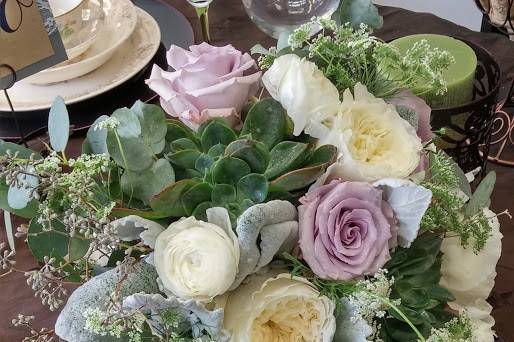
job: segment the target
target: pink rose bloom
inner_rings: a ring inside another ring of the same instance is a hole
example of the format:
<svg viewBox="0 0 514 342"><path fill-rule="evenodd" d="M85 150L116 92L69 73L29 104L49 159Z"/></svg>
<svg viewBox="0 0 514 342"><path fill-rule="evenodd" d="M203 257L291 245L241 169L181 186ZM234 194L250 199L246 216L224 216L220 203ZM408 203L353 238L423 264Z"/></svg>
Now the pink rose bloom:
<svg viewBox="0 0 514 342"><path fill-rule="evenodd" d="M233 126L237 125L240 121L239 113L249 98L255 94L259 87L261 72L256 72L256 64L249 54L243 54L231 46L217 47L204 43L191 46L189 51L173 45L167 53L167 60L169 64L175 71L167 72L154 64L150 78L146 81L150 88L159 95L162 108L170 115L178 118L192 129L197 130L199 125L213 117L223 117Z"/></svg>
<svg viewBox="0 0 514 342"><path fill-rule="evenodd" d="M335 180L330 183L307 193L300 201L299 212L299 245L303 257L314 273L320 278L346 281L367 274L375 274L390 258L389 248L396 246L397 230L393 212L389 204L383 200L381 190L374 187L370 183L358 182L346 182Z"/></svg>

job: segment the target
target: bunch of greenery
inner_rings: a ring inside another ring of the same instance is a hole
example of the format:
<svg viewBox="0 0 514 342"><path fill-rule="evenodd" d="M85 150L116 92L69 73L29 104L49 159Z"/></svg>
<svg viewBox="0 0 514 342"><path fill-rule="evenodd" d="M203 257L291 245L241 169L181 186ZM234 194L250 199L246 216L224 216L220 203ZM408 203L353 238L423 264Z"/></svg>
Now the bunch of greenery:
<svg viewBox="0 0 514 342"><path fill-rule="evenodd" d="M288 38L287 44L283 44L269 50L256 46L251 52L262 54L259 60L261 68L270 68L275 58L291 52L314 62L323 73L334 84L341 94L347 89L353 89L355 84L359 82L366 86L371 93L380 98L390 98L405 89L411 89L415 95L421 95L429 93L444 94L447 90L443 72L454 62L454 58L446 51L442 51L436 48L432 49L426 41L418 42L403 55L394 45L386 43L371 35L372 31L369 25L362 24L357 28L349 22L340 26L335 21L322 19L303 25L294 31ZM314 26L321 26L321 31L318 35L311 37Z"/></svg>

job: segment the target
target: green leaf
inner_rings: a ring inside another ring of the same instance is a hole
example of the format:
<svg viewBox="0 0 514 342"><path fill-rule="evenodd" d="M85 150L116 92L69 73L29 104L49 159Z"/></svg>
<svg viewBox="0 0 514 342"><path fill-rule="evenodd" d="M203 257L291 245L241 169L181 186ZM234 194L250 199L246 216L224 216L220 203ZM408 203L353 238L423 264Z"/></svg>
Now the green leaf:
<svg viewBox="0 0 514 342"><path fill-rule="evenodd" d="M227 146L222 144L217 144L213 146L208 150L208 155L214 158L221 156L224 152Z"/></svg>
<svg viewBox="0 0 514 342"><path fill-rule="evenodd" d="M209 201L211 200L212 186L208 183L204 182L195 185L188 190L183 193L181 200L187 215L191 215L195 209L200 203Z"/></svg>
<svg viewBox="0 0 514 342"><path fill-rule="evenodd" d="M30 219L36 216L38 212L39 205L38 201L34 199L27 203L27 205L22 209L15 209L10 207L8 203L8 192L9 188L3 179L0 179L0 208L9 212L17 216Z"/></svg>
<svg viewBox="0 0 514 342"><path fill-rule="evenodd" d="M200 220L206 222L208 221L207 217L206 210L213 207L213 206L211 202L202 202L204 203L200 203L194 210L192 214L197 220Z"/></svg>
<svg viewBox="0 0 514 342"><path fill-rule="evenodd" d="M256 54L267 55L271 54L269 50L265 48L260 44L256 44L250 49L250 53L251 55Z"/></svg>
<svg viewBox="0 0 514 342"><path fill-rule="evenodd" d="M250 167L253 172L259 173L263 173L266 169L268 165L270 157L266 145L260 142L249 139L240 139L233 142L228 145L225 151L225 155L235 157L244 160Z"/></svg>
<svg viewBox="0 0 514 342"><path fill-rule="evenodd" d="M268 182L266 178L261 174L251 173L241 178L238 183L237 188L237 196L239 201L241 202L245 199L249 199L255 203L259 203L263 202L266 198L268 193Z"/></svg>
<svg viewBox="0 0 514 342"><path fill-rule="evenodd" d="M334 13L333 18L341 25L349 22L351 26L355 28L359 28L361 23L365 24L370 27L376 29L381 28L383 24L383 17L379 13L377 7L374 5L372 0L343 0L338 10Z"/></svg>
<svg viewBox="0 0 514 342"><path fill-rule="evenodd" d="M165 139L170 142L182 138L196 139L194 132L192 131L185 125L181 122L177 120L169 119L165 121L167 126L167 131Z"/></svg>
<svg viewBox="0 0 514 342"><path fill-rule="evenodd" d="M449 159L453 166L455 173L457 176L459 180L459 189L463 191L465 195L471 198L472 194L471 186L464 172L459 166L459 165L450 158L451 159Z"/></svg>
<svg viewBox="0 0 514 342"><path fill-rule="evenodd" d="M241 135L249 135L252 139L264 143L269 150L276 144L284 139L287 131L287 126L286 113L280 103L271 98L267 98L258 102L250 109L241 132Z"/></svg>
<svg viewBox="0 0 514 342"><path fill-rule="evenodd" d="M204 151L209 151L211 147L220 144L227 145L234 141L237 137L234 131L224 123L216 120L211 120L208 124L204 129L201 135L201 144Z"/></svg>
<svg viewBox="0 0 514 342"><path fill-rule="evenodd" d="M142 210L127 208L115 208L111 211L111 215L117 218L120 218L132 215L134 215L151 220L156 220L169 217L169 215L149 210Z"/></svg>
<svg viewBox="0 0 514 342"><path fill-rule="evenodd" d="M168 155L169 160L175 164L185 169L195 169L196 162L202 153L197 150L189 149L173 153Z"/></svg>
<svg viewBox="0 0 514 342"><path fill-rule="evenodd" d="M6 155L8 150L9 151L13 154L17 152L18 154L18 158L27 159L29 159L32 154L34 154L36 159L41 159L41 155L40 154L29 149L23 146L1 140L0 141L0 155Z"/></svg>
<svg viewBox="0 0 514 342"><path fill-rule="evenodd" d="M247 163L240 159L232 157L224 157L217 161L213 168L212 174L214 183L230 184L236 186L240 179L251 172L250 168Z"/></svg>
<svg viewBox="0 0 514 342"><path fill-rule="evenodd" d="M151 104L146 104L140 101L136 101L131 109L138 117L141 127L141 136L145 143L151 147L155 154L162 152L165 142L165 138L167 134L167 128L165 114L163 110L158 106Z"/></svg>
<svg viewBox="0 0 514 342"><path fill-rule="evenodd" d="M69 261L75 261L80 259L84 257L88 251L90 246L91 240L74 237L69 240L68 253Z"/></svg>
<svg viewBox="0 0 514 342"><path fill-rule="evenodd" d="M57 152L61 152L65 150L69 138L70 124L68 112L66 106L62 97L58 96L54 101L50 109L48 121L48 131L51 145L53 149Z"/></svg>
<svg viewBox="0 0 514 342"><path fill-rule="evenodd" d="M86 141L90 149L93 154L109 154L107 143L107 134L108 130L105 128L100 128L96 126L105 120L110 117L103 115L97 118L89 129L87 133L87 137Z"/></svg>
<svg viewBox="0 0 514 342"><path fill-rule="evenodd" d="M187 138L180 138L176 140L171 142L170 146L172 151L176 152L184 150L198 150L198 147L191 139Z"/></svg>
<svg viewBox="0 0 514 342"><path fill-rule="evenodd" d="M145 144L140 138L126 138L119 136L117 137L114 130L109 130L107 137L107 144L110 155L118 165L126 169L137 172L147 169L152 165L154 159L153 158L154 154L150 147Z"/></svg>
<svg viewBox="0 0 514 342"><path fill-rule="evenodd" d="M33 218L30 222L27 239L29 248L35 258L39 261L43 261L44 257L49 255L54 251L64 258L68 253L69 236L65 235L67 234L64 225L58 221L52 221L52 231L43 231L43 227L37 222L37 218Z"/></svg>
<svg viewBox="0 0 514 342"><path fill-rule="evenodd" d="M181 202L181 197L183 193L184 193L195 185L199 183L198 181L191 179L184 179L173 184L169 186L153 197L150 202L150 206L154 211L170 216L177 217L186 216L187 214Z"/></svg>
<svg viewBox="0 0 514 342"><path fill-rule="evenodd" d="M284 141L277 144L270 152L270 160L269 165L264 174L268 179L272 179L283 174L288 171L297 167L303 164L309 156L309 150L307 144L289 141Z"/></svg>
<svg viewBox="0 0 514 342"><path fill-rule="evenodd" d="M126 108L121 108L116 110L111 116L115 118L119 121L119 125L115 129L121 138L138 138L141 133L141 125L139 120L136 114L131 110L125 107Z"/></svg>
<svg viewBox="0 0 514 342"><path fill-rule="evenodd" d="M169 162L165 159L159 159L153 163L153 165L148 169L141 172L134 172L127 170L124 172L121 178L121 186L124 193L137 199L141 200L144 204L148 204L151 198L175 181L175 176L173 168Z"/></svg>
<svg viewBox="0 0 514 342"><path fill-rule="evenodd" d="M493 191L496 180L496 175L495 171L490 171L487 175L481 182L472 196L465 208L465 214L467 217L471 217L475 215L484 208L487 208L490 204L490 198Z"/></svg>
<svg viewBox="0 0 514 342"><path fill-rule="evenodd" d="M224 206L229 203L236 202L236 190L234 186L226 184L216 184L213 188L211 195L211 200L214 205L219 206Z"/></svg>
<svg viewBox="0 0 514 342"><path fill-rule="evenodd" d="M33 166L29 166L26 168L26 172L31 174L24 174L21 173L17 175L17 182L19 183L20 187L12 185L8 188L7 197L8 205L12 208L18 210L24 209L32 199L31 196L32 191L39 185L39 178L32 175L36 173L36 172Z"/></svg>
<svg viewBox="0 0 514 342"><path fill-rule="evenodd" d="M202 153L197 159L195 163L195 169L204 175L207 174L211 167L214 163L214 158L210 156L207 154Z"/></svg>

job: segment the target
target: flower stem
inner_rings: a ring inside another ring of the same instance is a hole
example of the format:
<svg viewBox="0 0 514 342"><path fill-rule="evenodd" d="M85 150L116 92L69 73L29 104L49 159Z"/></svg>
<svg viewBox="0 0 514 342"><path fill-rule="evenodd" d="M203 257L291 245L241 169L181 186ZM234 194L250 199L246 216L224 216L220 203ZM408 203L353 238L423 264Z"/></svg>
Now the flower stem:
<svg viewBox="0 0 514 342"><path fill-rule="evenodd" d="M210 43L211 41L210 35L209 24L208 13L209 5L201 7L195 7L196 11L197 14L200 21L202 33L203 41Z"/></svg>

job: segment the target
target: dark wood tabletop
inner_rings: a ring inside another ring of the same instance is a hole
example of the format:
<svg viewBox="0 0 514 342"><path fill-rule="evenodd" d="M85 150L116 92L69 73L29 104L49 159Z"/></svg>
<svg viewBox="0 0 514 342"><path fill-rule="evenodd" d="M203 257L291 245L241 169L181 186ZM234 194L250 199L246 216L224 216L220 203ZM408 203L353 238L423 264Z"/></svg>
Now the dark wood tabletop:
<svg viewBox="0 0 514 342"><path fill-rule="evenodd" d="M492 33L477 33L430 14L417 13L390 7L383 7L379 9L384 17L384 27L375 33L385 40L416 33L439 33L464 38L488 49L497 59L505 74L514 73L514 43L502 36ZM36 316L36 327L52 327L58 314L47 310L33 295L32 290L27 286L24 275L15 273L0 279L0 342L20 342L26 333L23 329L12 327L10 321L19 313ZM248 51L256 42L266 46L273 44L273 40L257 29L246 15L240 0L214 0L210 10L211 34L214 45L232 44L238 49ZM489 301L494 306L493 315L496 320L496 331L506 341L514 341L514 299L513 295L514 285L514 222L502 218L503 246L503 253L497 267L496 285ZM488 168L497 170L498 182L492 198L492 209L498 212L507 209L514 214L514 168L507 168L489 164ZM201 38L199 25L194 9L184 0L166 0L186 16L193 26L197 40ZM17 268L27 270L37 266L23 241L16 240ZM74 136L71 140L69 155L79 153L82 136ZM0 225L0 241L6 241L4 228Z"/></svg>

